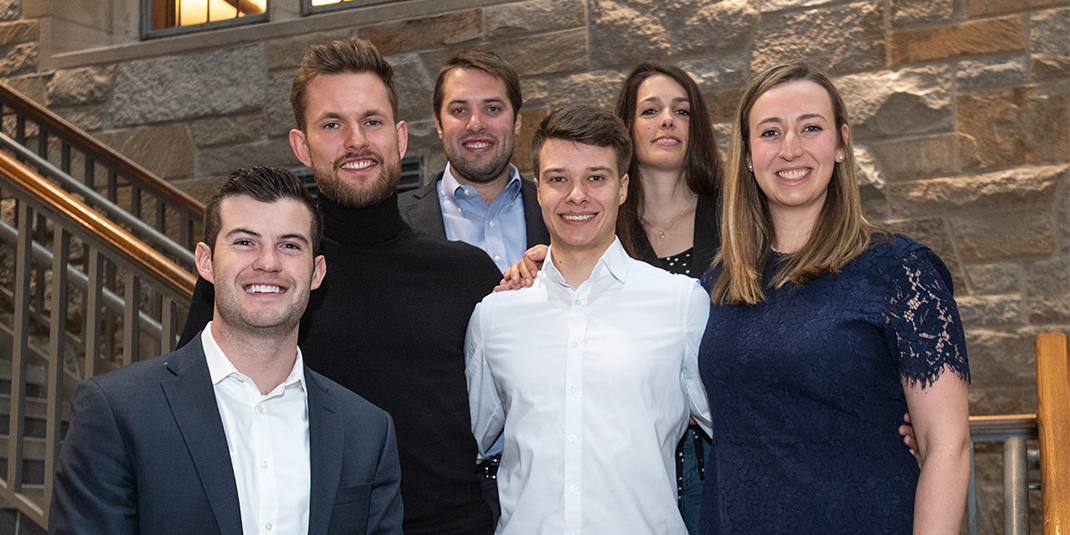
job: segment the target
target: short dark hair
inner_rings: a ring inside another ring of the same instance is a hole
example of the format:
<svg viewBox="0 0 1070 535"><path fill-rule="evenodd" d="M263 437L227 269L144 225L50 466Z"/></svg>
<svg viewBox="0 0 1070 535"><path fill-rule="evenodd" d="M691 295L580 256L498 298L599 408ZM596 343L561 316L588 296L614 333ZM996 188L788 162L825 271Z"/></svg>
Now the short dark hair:
<svg viewBox="0 0 1070 535"><path fill-rule="evenodd" d="M533 167L538 178L540 171L540 152L545 142L550 139L555 139L602 147L610 147L614 150L618 172L618 178L627 172L632 152L632 142L628 131L623 122L611 112L600 108L580 105L562 108L553 112L542 121L532 140L532 149Z"/></svg>
<svg viewBox="0 0 1070 535"><path fill-rule="evenodd" d="M203 221L204 233L204 241L213 253L222 224L221 219L220 206L223 200L230 197L247 196L264 203L272 203L282 199L291 199L302 203L309 209L311 216L311 243L314 255L319 255L323 232L323 219L316 202L302 182L286 169L258 166L247 169L240 169L231 174L215 191L211 199L205 208Z"/></svg>
<svg viewBox="0 0 1070 535"><path fill-rule="evenodd" d="M502 81L505 85L507 96L513 108L514 121L522 106L522 95L519 76L517 72L508 62L498 55L487 50L479 49L466 49L457 52L450 56L439 72L435 83L433 95L434 117L439 120L444 98L444 85L446 76L452 71L458 69L470 69L482 71L493 77Z"/></svg>
<svg viewBox="0 0 1070 535"><path fill-rule="evenodd" d="M378 76L386 88L394 117L397 121L398 107L398 97L393 78L393 69L383 58L375 46L366 40L355 38L346 38L324 43L312 45L304 57L291 86L290 100L298 129L304 131L306 127L307 88L312 79L319 75L371 73Z"/></svg>

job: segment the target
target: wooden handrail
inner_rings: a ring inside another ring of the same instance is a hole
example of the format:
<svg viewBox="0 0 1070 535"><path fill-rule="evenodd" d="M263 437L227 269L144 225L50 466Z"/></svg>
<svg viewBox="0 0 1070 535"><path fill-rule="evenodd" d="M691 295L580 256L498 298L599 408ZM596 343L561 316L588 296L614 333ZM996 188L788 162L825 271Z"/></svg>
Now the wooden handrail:
<svg viewBox="0 0 1070 535"><path fill-rule="evenodd" d="M1034 414L1012 414L1008 415L991 415L969 416L969 422L971 431L999 431L1035 428L1037 424L1037 416Z"/></svg>
<svg viewBox="0 0 1070 535"><path fill-rule="evenodd" d="M191 298L196 280L194 276L181 268L160 253L135 238L124 229L97 213L50 182L41 177L6 153L0 150L0 171L7 175L24 194L32 196L50 205L60 214L71 222L84 228L101 239L111 251L132 265L144 265L145 269L156 273L162 282L173 292Z"/></svg>
<svg viewBox="0 0 1070 535"><path fill-rule="evenodd" d="M0 82L0 99L7 100L9 105L47 125L48 129L76 145L80 145L98 161L113 168L128 178L137 181L142 186L157 192L177 207L195 214L197 218L203 217L204 205L199 201L93 137L87 134L63 118L20 93L5 83Z"/></svg>
<svg viewBox="0 0 1070 535"><path fill-rule="evenodd" d="M1038 337L1035 344L1036 354L1038 404L1038 427L1040 442L1041 476L1044 528L1045 535L1065 535L1070 532L1070 347L1067 336L1061 333L1048 333Z"/></svg>

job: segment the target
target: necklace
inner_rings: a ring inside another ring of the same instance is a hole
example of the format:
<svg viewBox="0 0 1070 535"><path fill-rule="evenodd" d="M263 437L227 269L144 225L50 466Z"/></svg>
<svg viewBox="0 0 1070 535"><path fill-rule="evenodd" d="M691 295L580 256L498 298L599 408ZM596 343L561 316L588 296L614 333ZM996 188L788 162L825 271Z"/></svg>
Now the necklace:
<svg viewBox="0 0 1070 535"><path fill-rule="evenodd" d="M644 215L639 217L645 222L656 229L658 231L660 239L665 239L665 231L648 219ZM690 206L681 212L666 226L666 230L671 229L676 222L685 214L690 210ZM697 194L692 193L689 200L693 201L697 198Z"/></svg>

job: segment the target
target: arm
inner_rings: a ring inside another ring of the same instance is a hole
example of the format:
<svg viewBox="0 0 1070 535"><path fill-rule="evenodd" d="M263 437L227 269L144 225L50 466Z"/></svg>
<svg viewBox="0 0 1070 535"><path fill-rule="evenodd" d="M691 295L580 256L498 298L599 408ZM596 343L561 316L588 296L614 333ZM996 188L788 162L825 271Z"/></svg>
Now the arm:
<svg viewBox="0 0 1070 535"><path fill-rule="evenodd" d="M685 316L682 318L686 336L684 365L681 371L681 383L688 398L691 415L708 436L712 436L712 419L707 395L702 384L697 361L698 350L707 324L711 305L709 296L696 280L689 294L685 294L687 301L682 309Z"/></svg>
<svg viewBox="0 0 1070 535"><path fill-rule="evenodd" d="M487 450L503 431L505 419L504 411L496 389L491 371L485 358L481 314L485 304L480 302L475 308L469 323L465 341L466 378L468 387L472 432L477 442L479 459L483 458Z"/></svg>
<svg viewBox="0 0 1070 535"><path fill-rule="evenodd" d="M90 379L79 384L72 399L70 427L63 441L55 475L48 523L49 533L56 535L75 534L84 535L91 534L110 535L135 534L138 530L137 479L120 431L109 403L100 387Z"/></svg>
<svg viewBox="0 0 1070 535"><path fill-rule="evenodd" d="M915 497L914 534L959 534L966 501L970 462L967 383L948 367L933 383L924 388L920 380L911 385L909 379L903 379L903 387L914 430L921 470Z"/></svg>
<svg viewBox="0 0 1070 535"><path fill-rule="evenodd" d="M400 491L400 468L395 433L392 419L386 414L387 428L383 445L372 485L369 509L367 535L402 535L403 512L402 501Z"/></svg>
<svg viewBox="0 0 1070 535"><path fill-rule="evenodd" d="M536 275L546 257L548 247L544 245L535 245L526 251L520 260L512 264L504 273L501 281L494 291L514 290L531 286Z"/></svg>

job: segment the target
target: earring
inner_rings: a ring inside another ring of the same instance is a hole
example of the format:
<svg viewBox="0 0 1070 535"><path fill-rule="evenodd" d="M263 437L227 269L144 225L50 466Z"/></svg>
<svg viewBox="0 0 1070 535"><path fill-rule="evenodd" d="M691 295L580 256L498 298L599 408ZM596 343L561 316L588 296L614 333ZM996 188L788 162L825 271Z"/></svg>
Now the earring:
<svg viewBox="0 0 1070 535"><path fill-rule="evenodd" d="M837 158L837 161L842 162L844 158L844 156L843 155L839 155Z"/></svg>
<svg viewBox="0 0 1070 535"><path fill-rule="evenodd" d="M752 172L753 172L753 166L749 164L748 165L748 170Z"/></svg>

